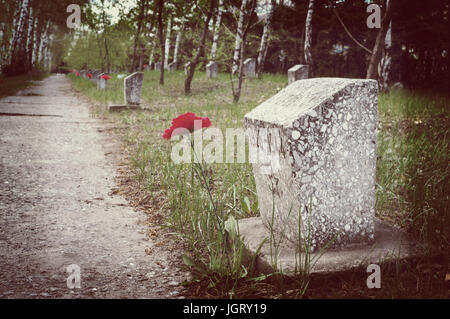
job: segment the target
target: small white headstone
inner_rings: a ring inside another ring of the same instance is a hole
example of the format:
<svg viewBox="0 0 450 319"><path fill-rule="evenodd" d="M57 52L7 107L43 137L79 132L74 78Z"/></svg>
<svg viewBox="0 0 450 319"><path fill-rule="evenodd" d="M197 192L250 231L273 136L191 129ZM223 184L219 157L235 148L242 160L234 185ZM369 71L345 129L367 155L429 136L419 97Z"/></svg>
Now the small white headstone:
<svg viewBox="0 0 450 319"><path fill-rule="evenodd" d="M206 66L206 74L208 78L217 78L218 72L218 66L216 62L212 61L210 61Z"/></svg>
<svg viewBox="0 0 450 319"><path fill-rule="evenodd" d="M105 73L99 73L97 76L97 89L106 89L107 85L107 80L101 78L101 76L105 75Z"/></svg>
<svg viewBox="0 0 450 319"><path fill-rule="evenodd" d="M135 72L124 79L124 89L125 105L139 105L140 103L142 89L143 77L144 76L143 72Z"/></svg>
<svg viewBox="0 0 450 319"><path fill-rule="evenodd" d="M178 68L178 62L173 62L168 65L168 70L169 72L173 72L177 70Z"/></svg>
<svg viewBox="0 0 450 319"><path fill-rule="evenodd" d="M249 58L244 61L243 71L244 75L245 76L249 78L254 78L256 74L256 62L254 58Z"/></svg>
<svg viewBox="0 0 450 319"><path fill-rule="evenodd" d="M308 78L309 70L309 66L307 65L300 65L300 64L294 66L288 70L288 85L298 80L306 79Z"/></svg>

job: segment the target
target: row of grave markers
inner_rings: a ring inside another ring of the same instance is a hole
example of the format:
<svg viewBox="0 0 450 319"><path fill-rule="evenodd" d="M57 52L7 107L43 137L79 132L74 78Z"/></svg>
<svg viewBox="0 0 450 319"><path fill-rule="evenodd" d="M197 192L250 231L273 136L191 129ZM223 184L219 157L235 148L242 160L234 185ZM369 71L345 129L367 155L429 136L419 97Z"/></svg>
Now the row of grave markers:
<svg viewBox="0 0 450 319"><path fill-rule="evenodd" d="M142 92L143 76L143 72L136 72L124 78L124 105L112 107L113 108L117 108L124 107L122 108L130 107L137 108L140 104ZM107 80L102 78L102 76L107 74L98 70L90 71L82 70L78 73L84 78L88 79L97 83L97 89L107 89ZM89 79L88 74L92 74ZM122 75L118 75L118 77Z"/></svg>
<svg viewBox="0 0 450 319"><path fill-rule="evenodd" d="M308 65L300 65L302 64L294 66L288 70L288 84L301 79L307 79L309 74L309 69ZM250 78L255 78L256 74L256 60L253 58L249 58L244 61L243 72L245 77ZM214 61L210 61L206 66L206 76L209 78L217 78L218 74L218 64ZM169 64L167 68L169 72L175 72L178 68L178 62L173 62ZM154 68L155 71L160 71L162 66L161 62L156 62ZM184 66L184 72L186 76L191 63L187 62ZM149 70L151 66L147 66L144 70Z"/></svg>

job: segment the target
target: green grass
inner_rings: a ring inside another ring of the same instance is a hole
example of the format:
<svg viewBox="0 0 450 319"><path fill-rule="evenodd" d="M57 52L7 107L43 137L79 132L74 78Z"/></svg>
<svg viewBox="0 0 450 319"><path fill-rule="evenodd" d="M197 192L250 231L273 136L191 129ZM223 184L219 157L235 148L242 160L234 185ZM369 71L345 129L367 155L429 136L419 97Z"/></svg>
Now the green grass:
<svg viewBox="0 0 450 319"><path fill-rule="evenodd" d="M33 85L33 81L38 81L43 79L49 75L47 74L37 74L33 75L25 75L8 77L4 77L0 76L0 98L13 95L19 91Z"/></svg>
<svg viewBox="0 0 450 319"><path fill-rule="evenodd" d="M415 235L419 236L425 244L431 247L449 247L450 206L449 197L449 187L450 169L449 162L450 142L449 130L450 126L449 107L450 98L406 91L394 91L387 95L381 95L379 105L381 128L378 139L377 179L378 186L377 193L377 212L384 218L393 220L397 223L407 228Z"/></svg>
<svg viewBox="0 0 450 319"><path fill-rule="evenodd" d="M192 95L185 96L183 90L185 77L183 72L166 73L165 86L159 86L159 72L145 72L143 91L144 104L150 111L125 111L118 114L112 114L97 110L122 127L122 142L132 152L130 164L135 171L136 177L149 196L155 209L163 211L166 217L165 225L188 245L189 249L185 262L191 266L199 283L212 295L222 297L240 296L238 292L244 289L246 298L261 287L255 274L242 254L242 243L238 240L226 238L220 234L214 220L208 194L195 177L190 164L175 165L170 159L172 143L162 139L161 135L170 125L171 119L185 112L193 112L200 116L209 116L213 126L221 129L242 127L244 115L249 111L287 85L287 76L265 74L262 80L252 80L244 82L241 100L238 104L233 103L229 76L221 73L216 80L207 79L203 72L197 72L192 85ZM448 98L407 91L395 91L379 96L380 123L378 141L376 214L405 228L422 240L430 252L436 249L442 251L449 247L449 174L449 123ZM237 219L259 215L254 181L250 163L240 164L208 164L207 175L220 220L224 222L232 216ZM109 82L107 92L98 91L94 83L70 74L75 87L101 106L108 103L123 103L123 81L114 76ZM274 283L269 281L268 286L264 286L268 295L288 296L287 291L293 287L273 288ZM377 294L383 297L403 296L404 290L393 289ZM359 284L346 296L360 296ZM315 295L322 296L314 290L314 281L310 286ZM230 245L230 250L223 250L224 244ZM429 284L433 280L420 277ZM351 283L354 275L346 277ZM407 289L415 289L412 284ZM398 271L391 276L398 276ZM254 296L260 296L256 291Z"/></svg>

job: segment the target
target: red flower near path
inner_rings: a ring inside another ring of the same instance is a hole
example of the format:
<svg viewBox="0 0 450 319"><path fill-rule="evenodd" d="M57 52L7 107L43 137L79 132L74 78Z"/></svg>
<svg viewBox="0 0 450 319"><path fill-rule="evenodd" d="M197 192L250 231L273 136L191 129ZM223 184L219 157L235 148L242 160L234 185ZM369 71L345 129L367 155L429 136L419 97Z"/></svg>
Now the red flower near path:
<svg viewBox="0 0 450 319"><path fill-rule="evenodd" d="M88 73L87 76L88 78L92 78L92 74L90 73Z"/></svg>
<svg viewBox="0 0 450 319"><path fill-rule="evenodd" d="M173 135L173 131L178 128L184 128L192 132L198 127L194 127L195 121L201 121L201 126L198 128L206 128L211 126L210 118L206 117L199 117L192 113L188 112L177 117L172 120L172 126L168 129L166 129L162 137L165 139L169 139L173 136L178 135L178 134Z"/></svg>
<svg viewBox="0 0 450 319"><path fill-rule="evenodd" d="M80 73L78 72L76 72L76 76L80 76Z"/></svg>
<svg viewBox="0 0 450 319"><path fill-rule="evenodd" d="M108 75L103 75L102 74L101 79L108 80L112 78Z"/></svg>

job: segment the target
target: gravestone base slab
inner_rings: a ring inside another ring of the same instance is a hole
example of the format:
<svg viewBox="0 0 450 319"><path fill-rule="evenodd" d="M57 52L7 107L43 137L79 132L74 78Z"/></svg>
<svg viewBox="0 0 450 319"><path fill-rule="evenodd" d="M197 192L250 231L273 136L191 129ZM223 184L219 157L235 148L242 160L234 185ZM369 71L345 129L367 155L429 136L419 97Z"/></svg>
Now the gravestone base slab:
<svg viewBox="0 0 450 319"><path fill-rule="evenodd" d="M108 111L113 112L119 112L125 110L138 110L143 109L138 105L108 105Z"/></svg>
<svg viewBox="0 0 450 319"><path fill-rule="evenodd" d="M319 251L311 254L312 258L323 253L315 265L310 271L310 273L329 273L349 270L355 267L363 266L366 267L370 264L379 264L383 262L403 259L420 255L419 244L412 239L403 231L375 217L375 240L373 244L354 244L344 249L334 250L328 250L324 253ZM266 242L262 247L256 259L256 270L265 274L275 273L271 256L270 239L270 231L264 226L261 217L255 217L239 220L239 231L247 250L250 256L253 256L266 237ZM296 268L296 262L298 265L298 253L296 259L296 248L294 244L287 240L283 240L279 246L277 264L279 269L282 267L283 274L287 276L294 276ZM276 251L273 246L272 251ZM279 243L278 239L275 240Z"/></svg>

